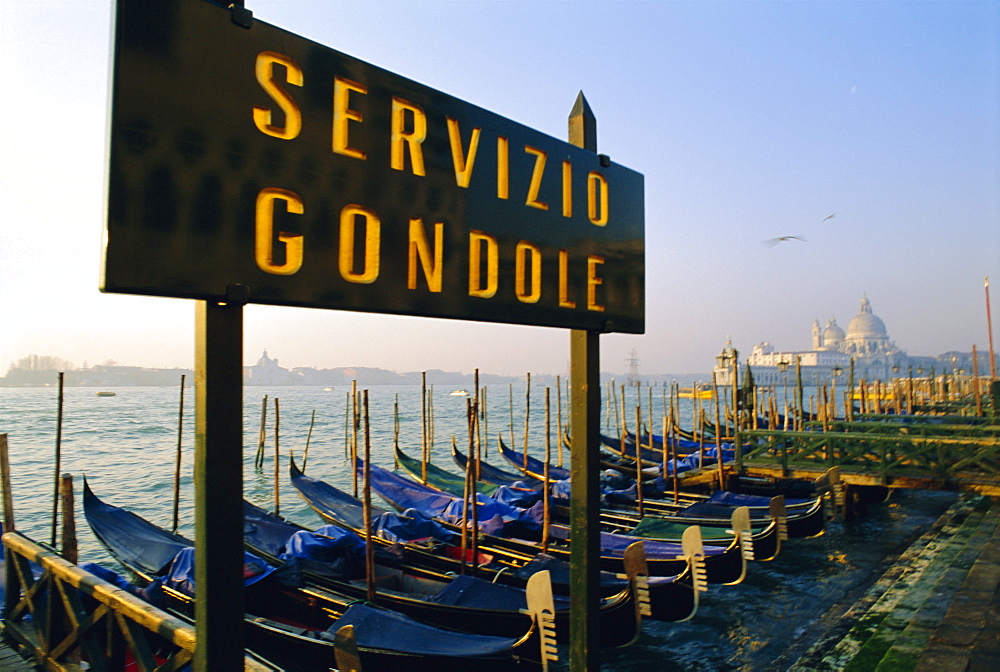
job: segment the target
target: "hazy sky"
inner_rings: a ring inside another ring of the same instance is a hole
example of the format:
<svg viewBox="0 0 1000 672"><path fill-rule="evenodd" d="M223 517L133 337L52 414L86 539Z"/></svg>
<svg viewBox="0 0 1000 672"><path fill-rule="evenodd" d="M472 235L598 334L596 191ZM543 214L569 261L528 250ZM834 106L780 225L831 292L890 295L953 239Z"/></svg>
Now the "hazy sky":
<svg viewBox="0 0 1000 672"><path fill-rule="evenodd" d="M812 322L835 317L845 330L865 293L897 345L915 356L988 347L983 276L993 277L994 311L1000 313L1000 2L552 2L247 0L256 17L564 140L573 100L582 89L598 119L598 150L645 176L647 334L602 336L602 370L624 372L629 351L635 349L642 374L709 371L728 334L742 351L765 339L783 349L808 349ZM0 111L0 316L0 374L26 354L55 355L74 362L189 367L193 364L193 301L103 294L98 291L103 219L111 0L0 0L0 49L4 95ZM245 359L250 364L264 348L284 366L373 366L402 371L434 368L504 374L563 372L569 360L568 333L561 330L249 305L245 313ZM804 237L770 246L763 242L780 236Z"/></svg>

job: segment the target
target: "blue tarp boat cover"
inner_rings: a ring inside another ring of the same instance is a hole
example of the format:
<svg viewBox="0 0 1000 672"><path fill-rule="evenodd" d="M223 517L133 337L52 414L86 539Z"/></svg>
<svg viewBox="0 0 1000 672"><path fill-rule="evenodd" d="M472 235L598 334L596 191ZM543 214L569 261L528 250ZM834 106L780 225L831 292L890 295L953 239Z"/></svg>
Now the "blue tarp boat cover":
<svg viewBox="0 0 1000 672"><path fill-rule="evenodd" d="M113 585L120 588L154 606L163 609L166 605L166 599L162 587L162 579L156 579L145 587L141 588L116 572L96 563L86 562L79 565L80 569L84 570Z"/></svg>
<svg viewBox="0 0 1000 672"><path fill-rule="evenodd" d="M418 622L400 613L377 608L359 603L353 605L326 631L320 634L323 638L334 641L337 630L345 625L353 625L358 646L366 648L378 648L405 652L417 655L460 657L488 656L506 653L517 643L515 639L448 631Z"/></svg>
<svg viewBox="0 0 1000 672"><path fill-rule="evenodd" d="M173 560L169 571L164 578L165 585L191 597L195 597L195 548L190 546L182 549ZM258 557L248 552L244 552L244 586L251 586L272 573L274 568Z"/></svg>
<svg viewBox="0 0 1000 672"><path fill-rule="evenodd" d="M400 509L414 508L445 522L461 524L463 508L462 499L433 489L374 465L370 465L370 486L385 499ZM540 501L527 510L507 505L482 495L477 495L477 518L483 531L488 534L497 534L497 530L516 522L531 530L541 530L542 508ZM468 513L472 514L470 505Z"/></svg>
<svg viewBox="0 0 1000 672"><path fill-rule="evenodd" d="M650 540L627 535L615 534L607 532L600 532L600 539L601 551L603 555L622 557L626 548L636 541L643 541L645 553L648 559L674 559L684 554L680 543ZM569 528L559 525L552 525L549 530L554 538L569 539ZM706 555L716 554L724 551L724 549L713 547L705 547Z"/></svg>
<svg viewBox="0 0 1000 672"><path fill-rule="evenodd" d="M716 491L706 500L710 503L725 505L733 507L745 506L750 507L768 507L772 498L767 496L742 494L726 491ZM805 499L792 499L786 498L785 501L786 506L808 503L811 500Z"/></svg>
<svg viewBox="0 0 1000 672"><path fill-rule="evenodd" d="M374 518L372 522L372 534L391 542L405 543L432 540L448 543L454 540L455 534L439 523L417 509L409 508L400 513L390 512L385 512Z"/></svg>
<svg viewBox="0 0 1000 672"><path fill-rule="evenodd" d="M281 554L288 539L301 528L282 519L249 502L244 499L244 538L245 542L267 554L277 557Z"/></svg>
<svg viewBox="0 0 1000 672"><path fill-rule="evenodd" d="M527 608L526 594L525 590L491 582L468 575L459 575L452 580L438 594L428 598L428 601L446 605L470 607L509 611L515 611ZM569 609L569 598L561 596L554 596L555 608L565 610Z"/></svg>
<svg viewBox="0 0 1000 672"><path fill-rule="evenodd" d="M330 562L341 558L352 560L363 558L365 553L365 542L355 533L334 525L325 525L313 531L305 530L297 530L286 542L283 550L278 557L283 560L288 560L292 558L299 558Z"/></svg>
<svg viewBox="0 0 1000 672"><path fill-rule="evenodd" d="M707 502L700 502L690 505L678 511L676 515L689 518L715 518L727 520L731 519L734 508L734 506ZM765 513L757 513L751 512L751 520L760 520L769 519L769 514Z"/></svg>
<svg viewBox="0 0 1000 672"><path fill-rule="evenodd" d="M524 508L529 507L541 499L541 494L540 490L526 488L522 486L510 485L503 485L497 486L491 497L496 501L513 506ZM552 487L554 491L557 484L553 482ZM566 490L568 493L568 483Z"/></svg>

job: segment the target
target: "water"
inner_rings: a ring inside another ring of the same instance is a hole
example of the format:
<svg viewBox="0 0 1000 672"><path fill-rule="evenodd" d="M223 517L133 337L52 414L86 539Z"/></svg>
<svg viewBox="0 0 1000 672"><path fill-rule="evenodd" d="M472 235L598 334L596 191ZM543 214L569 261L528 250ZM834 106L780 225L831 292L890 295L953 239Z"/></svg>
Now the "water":
<svg viewBox="0 0 1000 672"><path fill-rule="evenodd" d="M910 536L930 525L956 498L952 493L896 491L888 503L873 508L867 518L855 524L831 523L823 537L788 541L775 561L751 564L747 579L738 586L710 586L693 621L684 624L646 622L640 641L628 649L601 652L605 670L765 670L836 602L871 579L873 568ZM98 495L166 527L171 525L179 417L179 389L164 387L115 388L115 397L96 397L96 388L74 388L64 390L60 472L74 475L78 503L84 474ZM301 465L313 410L316 418L309 440L308 472L350 492L353 484L345 458L346 406L350 387L249 387L244 389L244 488L247 499L267 508L274 507L274 399L280 400L280 453L293 453ZM0 433L8 433L15 518L21 531L40 542L50 540L58 390L54 388L0 388ZM420 386L376 386L369 390L370 439L373 462L391 466L395 409L398 403L399 445L411 455L420 455L421 395ZM467 446L466 397L449 395L450 389L434 388L434 461L451 469L450 446L452 434L461 448ZM505 440L521 447L525 429L525 388L490 387L486 396L488 433L503 432ZM180 533L193 537L193 505L194 393L186 389L181 444ZM282 469L278 504L283 515L311 527L321 523L296 495ZM533 454L542 455L545 433L544 390L532 387L529 420L529 445ZM113 564L78 514L77 523L81 559ZM263 395L268 395L264 469L254 470ZM691 402L681 399L682 423L690 427ZM556 428L556 393L551 391L551 427ZM653 412L660 415L661 395L654 391ZM634 424L634 395L625 402ZM491 450L490 462L506 467ZM602 425L615 423L602 411ZM557 441L551 447L556 460ZM643 405L650 403L644 390Z"/></svg>

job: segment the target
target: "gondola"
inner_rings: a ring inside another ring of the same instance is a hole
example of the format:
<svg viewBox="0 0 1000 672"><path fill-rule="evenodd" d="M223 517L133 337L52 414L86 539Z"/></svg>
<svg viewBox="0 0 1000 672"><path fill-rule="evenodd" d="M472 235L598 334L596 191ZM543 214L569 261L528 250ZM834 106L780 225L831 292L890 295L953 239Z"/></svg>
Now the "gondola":
<svg viewBox="0 0 1000 672"><path fill-rule="evenodd" d="M667 493L661 490L657 496L644 498L644 511L657 516L680 516L688 519L689 523L713 526L728 526L734 506L725 500L733 497L724 493L715 493L708 497L694 493L688 493L676 503L671 501ZM824 504L827 500L821 495L815 495L807 499L784 502L788 538L808 538L821 535L824 531L826 514ZM763 524L772 517L770 498L764 498L755 502L747 499L735 505L749 505L752 524ZM515 465L523 462L523 455L506 447L500 440L504 458ZM624 502L619 499L612 503L614 509L635 510L636 502ZM529 456L528 460L532 471L545 469L542 462ZM836 490L821 486L818 491ZM647 484L643 489L644 494L650 489Z"/></svg>
<svg viewBox="0 0 1000 672"><path fill-rule="evenodd" d="M786 514L782 502L766 502L769 515L757 517L752 527L748 508L744 524L738 524L732 520L739 505L733 507L725 525L702 525L702 540L712 545L725 546L740 545L747 559L772 560L778 555ZM700 523L696 520L653 515L645 516L635 513L604 507L600 513L601 528L609 532L645 538L679 542L686 527ZM457 487L460 478L432 464L427 464L427 485L455 496L461 496L462 490ZM396 460L401 469L419 482L422 475L422 464L396 447ZM517 489L502 500L516 505L531 505L541 497L541 491ZM561 523L569 520L569 509L567 505L568 488L563 497L552 497L553 509ZM453 459L467 469L468 458L453 450ZM602 501L615 501L615 497L608 498L602 493ZM760 505L760 500L742 504L745 509L748 504ZM492 498L504 493L493 491ZM613 491L620 499L622 491Z"/></svg>
<svg viewBox="0 0 1000 672"><path fill-rule="evenodd" d="M394 540L372 537L381 546L389 546L408 565L434 568L446 572L458 572L474 560L480 575L494 582L521 585L534 572L544 568L549 571L554 592L566 595L569 591L569 564L566 559L541 552L541 547L536 545L500 546L493 543L491 537L481 536L477 550L467 549L463 555L458 536L451 532L453 540L435 540L430 543L398 543ZM684 548L685 559L681 564L681 570L675 575L664 576L650 575L647 580L651 610L649 617L655 620L678 621L692 619L699 605L699 591L695 587L697 577L691 567L706 562L699 538ZM363 504L356 498L321 480L303 474L292 459L290 466L292 484L306 503L325 521L364 534ZM602 595L610 595L637 581L626 574L601 571L599 582ZM404 515L419 521L423 516L416 511L404 511ZM372 506L373 519L388 512Z"/></svg>
<svg viewBox="0 0 1000 672"><path fill-rule="evenodd" d="M398 510L417 509L438 520L454 526L463 519L463 499L433 489L374 465L368 465L372 489ZM542 502L536 503L532 509L522 509L477 495L477 518L500 529L487 534L491 546L516 550L535 547L540 539ZM733 584L742 581L746 571L746 560L737 545L728 547L706 546L705 551L709 583ZM653 576L671 576L683 571L686 562L678 543L641 540L644 544L647 564ZM622 553L630 544L640 540L628 536L600 532L600 565L603 570L619 573L624 572ZM549 524L549 553L557 557L569 558L569 528L563 525Z"/></svg>
<svg viewBox="0 0 1000 672"><path fill-rule="evenodd" d="M532 622L527 610L525 587L497 583L473 575L471 564L465 574L415 565L404 561L384 545L376 545L374 581L377 587L373 599L369 598L363 568L365 542L354 532L331 524L311 531L244 500L244 540L248 549L276 566L288 560L294 561L306 582L358 600L371 600L373 604L404 613L423 622L472 633L516 638L531 628ZM634 642L642 626L631 588L625 585L619 592L603 598L600 605L601 645L608 647L626 646ZM568 643L569 625L569 600L562 595L554 599L555 634L558 643ZM400 541L399 516L384 511L373 523L375 530L392 529L393 542ZM439 534L452 535L441 527Z"/></svg>
<svg viewBox="0 0 1000 672"><path fill-rule="evenodd" d="M405 669L436 670L445 667L459 671L541 669L540 629L536 620L522 637L512 638L468 634L427 625L397 612L369 605L315 587L291 588L279 579L280 571L248 552L245 557L246 637L263 656L284 667L305 672L322 672L335 667L334 642L336 631L345 624L354 625L361 665L375 669ZM101 501L84 480L84 514L96 537L119 563L144 584L158 583L171 609L193 616L193 542L169 532L128 511ZM552 610L551 603L531 606L533 610Z"/></svg>

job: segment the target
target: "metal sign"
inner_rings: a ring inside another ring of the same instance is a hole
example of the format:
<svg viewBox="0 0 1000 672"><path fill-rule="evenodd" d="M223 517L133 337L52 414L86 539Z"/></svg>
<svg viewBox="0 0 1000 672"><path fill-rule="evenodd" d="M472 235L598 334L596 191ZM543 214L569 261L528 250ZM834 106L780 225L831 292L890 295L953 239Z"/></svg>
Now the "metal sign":
<svg viewBox="0 0 1000 672"><path fill-rule="evenodd" d="M232 285L248 288L249 302L635 333L644 332L644 212L642 175L600 156L258 20L239 26L228 8L203 0L118 0L115 30L107 214L102 291L223 301Z"/></svg>

